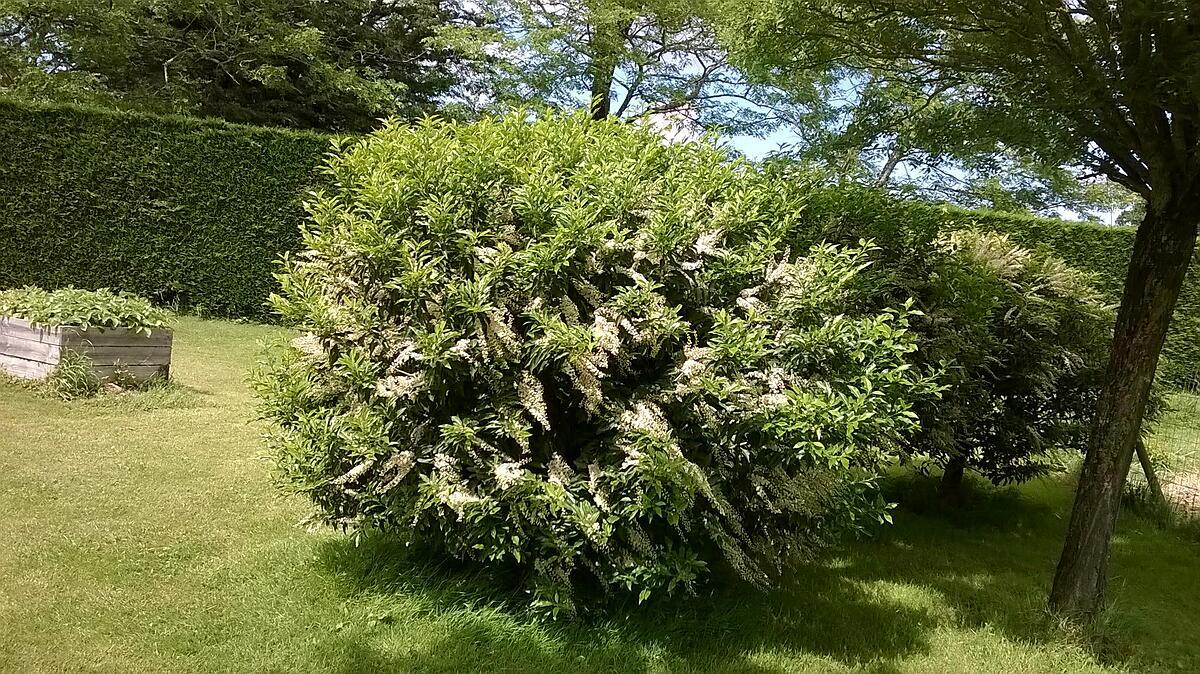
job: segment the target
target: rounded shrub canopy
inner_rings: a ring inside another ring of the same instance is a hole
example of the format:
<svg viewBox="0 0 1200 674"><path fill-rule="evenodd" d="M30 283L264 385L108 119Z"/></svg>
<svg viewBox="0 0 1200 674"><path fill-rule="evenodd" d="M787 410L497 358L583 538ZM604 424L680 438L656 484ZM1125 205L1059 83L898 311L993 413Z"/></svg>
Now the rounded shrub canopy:
<svg viewBox="0 0 1200 674"><path fill-rule="evenodd" d="M667 144L647 129L574 117L517 115L468 125L431 121L412 127L397 123L341 148L328 165L334 188L313 198L304 251L285 261L275 308L303 334L264 363L256 382L265 415L274 422L274 450L285 482L314 501L323 520L348 527L403 532L458 558L511 568L524 578L537 608L569 613L580 590L626 591L639 598L689 587L719 567L728 567L755 584L768 584L779 563L847 529L887 517L873 480L914 423L913 400L933 393L932 379L905 364L914 347L906 307L880 312L861 309L873 250L868 241L846 248L821 245L795 255L785 245L804 218L803 190L768 177L705 143Z"/></svg>

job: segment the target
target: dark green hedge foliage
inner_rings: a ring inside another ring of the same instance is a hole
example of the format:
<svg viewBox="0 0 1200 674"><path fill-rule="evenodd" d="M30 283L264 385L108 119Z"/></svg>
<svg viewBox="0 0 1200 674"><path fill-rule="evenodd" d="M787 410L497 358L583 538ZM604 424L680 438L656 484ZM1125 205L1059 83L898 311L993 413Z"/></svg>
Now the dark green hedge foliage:
<svg viewBox="0 0 1200 674"><path fill-rule="evenodd" d="M221 316L266 317L266 297L276 287L272 275L281 252L298 248L303 195L313 185L331 141L323 136L176 117L154 117L65 106L47 107L0 101L0 144L6 157L0 162L0 287L39 286L50 290L70 285L92 289L106 287L137 293L160 303Z"/></svg>
<svg viewBox="0 0 1200 674"><path fill-rule="evenodd" d="M1120 301L1127 266L1135 236L1134 228L1065 221L990 211L973 211L946 205L898 201L875 191L839 187L822 189L809 200L810 212L821 226L815 228L813 235L836 241L856 240L860 237L872 238L886 250L896 251L897 258L890 260L897 283L901 285L923 266L923 258L940 232L965 228L1008 233L1014 242L1061 258L1075 268L1094 274L1094 284L1114 305ZM1200 267L1194 263L1185 283L1174 317L1160 368L1160 381L1187 388L1200 388Z"/></svg>
<svg viewBox="0 0 1200 674"><path fill-rule="evenodd" d="M266 317L265 298L278 287L272 276L281 253L299 248L303 195L317 183L330 140L322 136L196 120L0 101L0 140L6 156L0 163L0 288L18 286L110 288L134 292L158 301L222 316ZM1020 244L1049 251L1078 268L1098 274L1098 285L1114 303L1118 302L1134 230L899 201L875 192L837 186L812 195L809 207L818 225L799 251L826 238L855 243L860 236L872 237L885 248L908 251L895 260L897 281L903 285L903 269L909 262L915 270L938 231L967 227L1007 232ZM1162 368L1167 382L1200 387L1200 272L1192 271L1183 290Z"/></svg>

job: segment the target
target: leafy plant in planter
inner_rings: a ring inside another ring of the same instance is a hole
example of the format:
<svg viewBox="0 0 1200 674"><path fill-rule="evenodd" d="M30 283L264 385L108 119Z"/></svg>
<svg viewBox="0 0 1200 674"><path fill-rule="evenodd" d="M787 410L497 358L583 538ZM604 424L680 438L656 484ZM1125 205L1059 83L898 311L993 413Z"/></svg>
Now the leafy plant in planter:
<svg viewBox="0 0 1200 674"><path fill-rule="evenodd" d="M96 382L106 382L123 388L169 377L172 333L166 328L169 314L137 296L107 290L89 291L72 288L50 291L34 287L0 291L0 371L25 379L50 379L49 386L65 397L95 393Z"/></svg>
<svg viewBox="0 0 1200 674"><path fill-rule="evenodd" d="M94 291L72 288L49 291L34 287L25 287L20 289L0 290L0 317L23 318L35 326L50 327L69 325L86 329L125 328L149 334L153 329L167 327L169 315L166 311L155 307L145 299L129 293L117 293L105 288Z"/></svg>
<svg viewBox="0 0 1200 674"><path fill-rule="evenodd" d="M864 311L872 246L818 246L796 258L782 244L801 223L802 195L701 143L668 146L649 130L551 115L532 122L520 115L466 125L427 121L414 129L395 123L344 148L328 165L336 188L313 199L305 250L285 261L274 305L303 335L264 360L255 380L264 416L274 422L272 445L284 483L313 500L322 519L347 528L392 530L432 543L454 557L511 568L525 577L536 607L552 614L576 611L575 596L584 588L626 592L641 599L690 587L724 564L761 586L789 556L888 516L873 481L915 423L913 400L936 392L932 378L907 364L916 345L907 309Z"/></svg>

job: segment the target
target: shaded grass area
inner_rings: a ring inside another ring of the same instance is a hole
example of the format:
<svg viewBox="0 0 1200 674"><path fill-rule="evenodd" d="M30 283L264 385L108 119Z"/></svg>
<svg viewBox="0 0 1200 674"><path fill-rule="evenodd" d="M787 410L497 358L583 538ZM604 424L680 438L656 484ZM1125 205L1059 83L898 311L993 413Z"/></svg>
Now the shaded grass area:
<svg viewBox="0 0 1200 674"><path fill-rule="evenodd" d="M1134 517L1123 519L1114 550L1113 609L1096 632L1080 633L1057 625L1041 609L1071 502L1070 486L1056 479L1007 490L974 489L966 509L948 515L937 507L929 481L901 476L889 482L890 495L904 504L890 527L868 540L849 543L798 569L769 595L735 585L681 602L653 605L573 624L542 623L515 607L521 597L493 597L485 575L419 557L393 541L370 537L359 546L332 532L311 533L297 527L305 505L273 491L243 377L259 340L271 336L272 328L182 318L176 335L174 372L179 386L161 398L134 396L62 403L9 384L0 385L0 649L0 671L53 671L84 668L110 671L721 672L863 671L888 672L1134 671L1200 669L1200 582L1200 546Z"/></svg>

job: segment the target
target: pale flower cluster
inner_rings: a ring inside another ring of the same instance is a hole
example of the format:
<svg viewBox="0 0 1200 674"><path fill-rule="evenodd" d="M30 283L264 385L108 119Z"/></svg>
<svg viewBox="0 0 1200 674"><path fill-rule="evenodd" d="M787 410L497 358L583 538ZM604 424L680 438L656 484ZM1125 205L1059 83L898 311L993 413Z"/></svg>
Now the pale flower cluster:
<svg viewBox="0 0 1200 674"><path fill-rule="evenodd" d="M600 467L597 463L588 464L588 485L594 501L599 509L606 512L611 508L608 502L608 495L603 487L600 483L600 478L602 474Z"/></svg>
<svg viewBox="0 0 1200 674"><path fill-rule="evenodd" d="M547 468L548 481L561 486L565 486L571 483L575 477L574 471L561 456L556 454L551 460Z"/></svg>
<svg viewBox="0 0 1200 674"><path fill-rule="evenodd" d="M356 465L347 472L333 481L334 485L343 486L355 481L367 472L375 463L375 459L367 459Z"/></svg>
<svg viewBox="0 0 1200 674"><path fill-rule="evenodd" d="M375 388L376 394L384 398L408 398L422 390L425 380L421 373L415 374L404 374L388 376L378 381Z"/></svg>
<svg viewBox="0 0 1200 674"><path fill-rule="evenodd" d="M401 372L402 368L410 363L421 361L423 357L417 349L415 344L411 341L406 341L395 351L395 355L390 362L388 370L389 374L396 374Z"/></svg>
<svg viewBox="0 0 1200 674"><path fill-rule="evenodd" d="M493 470L493 474L498 486L502 490L507 490L522 480L525 472L519 463L513 462L504 462L496 465Z"/></svg>
<svg viewBox="0 0 1200 674"><path fill-rule="evenodd" d="M715 255L721 251L720 242L725 233L720 229L716 229L704 233L699 236L693 248L697 254L702 256L709 255Z"/></svg>
<svg viewBox="0 0 1200 674"><path fill-rule="evenodd" d="M507 311L493 311L487 317L487 343L489 348L498 359L504 360L518 353L520 349L520 342L518 336L512 326L512 318Z"/></svg>
<svg viewBox="0 0 1200 674"><path fill-rule="evenodd" d="M622 430L630 431L634 430L652 432L656 434L669 432L669 426L660 410L652 403L640 401L632 409L628 409L623 412L620 419L620 426Z"/></svg>
<svg viewBox="0 0 1200 674"><path fill-rule="evenodd" d="M544 389L540 381L534 375L524 371L518 384L518 397L522 406L529 414L536 421L546 430L550 430L550 422L544 396Z"/></svg>
<svg viewBox="0 0 1200 674"><path fill-rule="evenodd" d="M394 476L380 489L381 493L386 493L397 487L411 471L414 466L416 461L414 453L406 450L395 455L384 464L380 470L381 474L385 475L392 470L396 471Z"/></svg>
<svg viewBox="0 0 1200 674"><path fill-rule="evenodd" d="M612 320L602 311L597 311L594 316L591 331L596 340L596 344L603 353L615 354L621 349L619 325Z"/></svg>
<svg viewBox="0 0 1200 674"><path fill-rule="evenodd" d="M455 490L442 494L441 502L451 508L457 515L459 520L461 521L467 505L481 502L482 498L460 489Z"/></svg>
<svg viewBox="0 0 1200 674"><path fill-rule="evenodd" d="M433 456L433 469L438 476L450 482L459 482L460 476L456 459L444 453L439 452Z"/></svg>
<svg viewBox="0 0 1200 674"><path fill-rule="evenodd" d="M293 339L291 343L293 347L309 358L320 358L324 356L324 350L318 337L311 333L306 333Z"/></svg>

